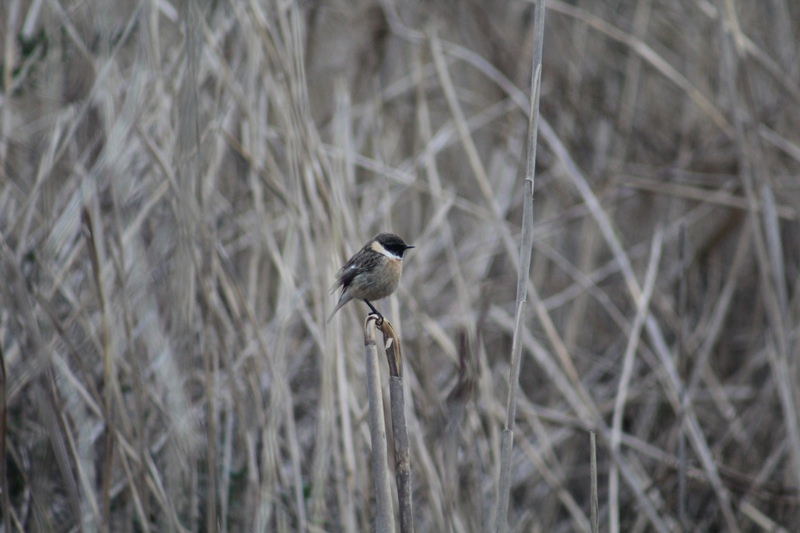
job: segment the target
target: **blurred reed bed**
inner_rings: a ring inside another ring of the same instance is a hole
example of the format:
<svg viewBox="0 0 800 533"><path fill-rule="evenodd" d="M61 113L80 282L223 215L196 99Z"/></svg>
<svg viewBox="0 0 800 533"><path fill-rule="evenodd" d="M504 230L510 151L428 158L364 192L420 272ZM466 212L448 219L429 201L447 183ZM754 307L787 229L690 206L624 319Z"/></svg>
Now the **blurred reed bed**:
<svg viewBox="0 0 800 533"><path fill-rule="evenodd" d="M361 325L366 307L352 304L326 326L335 298L327 293L339 265L376 232L391 229L413 245L397 295L379 304L403 340L417 530L481 532L491 528L514 320L528 118L533 4L526 2L127 2L7 0L0 6L2 69L0 112L0 341L5 367L6 459L1 503L5 531L368 531L372 525L373 499ZM800 523L800 370L797 355L800 175L800 5L787 0L762 2L548 1L534 213L534 245L522 353L508 517L511 531L590 531L590 430L597 433L598 519L607 531L794 531Z"/></svg>

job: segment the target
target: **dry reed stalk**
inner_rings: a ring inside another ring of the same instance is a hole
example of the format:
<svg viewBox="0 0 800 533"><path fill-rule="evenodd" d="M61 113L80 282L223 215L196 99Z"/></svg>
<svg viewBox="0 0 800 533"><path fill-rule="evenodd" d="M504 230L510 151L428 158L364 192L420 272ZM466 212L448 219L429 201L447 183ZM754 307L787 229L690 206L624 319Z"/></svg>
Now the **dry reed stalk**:
<svg viewBox="0 0 800 533"><path fill-rule="evenodd" d="M768 352L773 374L775 378L787 433L787 444L790 454L795 486L800 486L800 420L797 415L800 410L800 400L796 385L800 372L800 365L790 362L791 342L786 319L788 312L788 299L785 282L784 260L774 196L769 179L757 179L767 173L759 143L745 126L746 114L750 113L749 105L733 106L733 118L738 155L741 162L741 176L750 209L748 219L753 237L764 302L772 330ZM738 103L739 99L736 77L739 69L739 57L743 55L743 44L735 13L727 1L724 20L728 22L727 26L720 25L722 45L725 87L731 100ZM753 82L745 69L743 75L750 89ZM760 211L763 217L760 221L756 215Z"/></svg>
<svg viewBox="0 0 800 533"><path fill-rule="evenodd" d="M493 529L498 533L503 533L508 529L507 519L511 482L511 459L516 413L517 392L521 365L523 327L528 290L530 261L533 243L533 200L536 154L539 120L539 108L544 30L545 0L539 0L536 5L535 13L531 79L531 88L527 151L526 178L523 187L523 214L515 311L516 315L510 365L508 401L506 409L506 419L503 433L494 516Z"/></svg>
<svg viewBox="0 0 800 533"><path fill-rule="evenodd" d="M403 362L400 342L391 324L387 320L383 320L378 326L383 334L384 342L390 377L389 382L395 463L395 475L398 498L401 533L414 533L413 498L411 480L411 464L407 426L405 412L406 408L403 375Z"/></svg>
<svg viewBox="0 0 800 533"><path fill-rule="evenodd" d="M7 412L7 400L6 357L1 345L0 347L0 457L4 458L0 463L0 490L2 490L2 506L4 531L11 532L11 527L13 510L9 494L8 471L8 461L6 460L8 431L7 424L8 417Z"/></svg>
<svg viewBox="0 0 800 533"><path fill-rule="evenodd" d="M623 357L623 365L617 392L615 400L611 431L611 446L614 451L618 451L621 443L622 420L633 370L635 357L645 319L649 311L650 301L656 283L663 242L663 232L659 229L655 234L653 241L642 293L637 304L636 313ZM609 532L616 533L620 532L619 513L619 476L616 464L612 464L609 473Z"/></svg>
<svg viewBox="0 0 800 533"><path fill-rule="evenodd" d="M590 434L590 472L591 494L590 498L591 518L591 529L592 533L599 533L598 501L597 464L596 435L593 431Z"/></svg>
<svg viewBox="0 0 800 533"><path fill-rule="evenodd" d="M591 533L591 521L587 517L580 504L573 496L568 489L568 480L564 480L564 473L553 452L554 442L543 443L551 437L543 429L540 422L536 420L538 413L530 413L526 417L534 427L536 435L543 440L541 451L524 439L519 440L519 447L535 468L537 473L541 475L547 483L550 490L557 494L559 500L571 517L573 530L587 533Z"/></svg>
<svg viewBox="0 0 800 533"><path fill-rule="evenodd" d="M370 437L372 452L373 487L375 495L374 526L377 533L391 533L395 531L394 516L388 472L388 462L386 428L384 417L383 401L375 332L376 323L378 318L372 314L366 318L364 326L364 339L366 358L366 371L367 389L369 401L369 417Z"/></svg>
<svg viewBox="0 0 800 533"><path fill-rule="evenodd" d="M17 53L16 41L14 37L20 14L20 0L13 0L5 6L5 38L3 44L4 55L3 56L3 62L5 66L14 64L14 60ZM10 106L4 104L0 110L0 132L4 133L9 131L11 125ZM0 135L0 169L5 169L7 164L9 137L8 135ZM8 95L12 93L13 71L11 68L4 68L2 78L3 94ZM11 531L7 526L5 531ZM4 510L4 518L7 513Z"/></svg>
<svg viewBox="0 0 800 533"><path fill-rule="evenodd" d="M95 226L92 221L92 216L89 208L84 207L82 214L84 229L92 267L93 279L101 311L100 335L102 344L103 372L105 388L103 402L104 418L106 422L104 443L105 451L102 472L102 503L100 521L100 527L110 527L111 501L110 489L111 483L111 471L114 459L115 440L113 435L117 429L114 403L117 373L110 349L111 344L108 311L108 305L101 267L105 262L105 255L102 251L103 234L97 235ZM95 204L91 210L97 212Z"/></svg>
<svg viewBox="0 0 800 533"><path fill-rule="evenodd" d="M9 282L7 297L14 297L14 307L17 311L17 320L30 327L29 336L26 345L26 350L33 358L37 359L40 369L35 389L37 405L41 411L40 415L47 424L47 434L53 450L58 468L67 493L67 502L79 530L83 531L83 525L80 519L82 506L76 477L73 473L73 464L79 471L78 478L81 474L81 464L75 455L75 449L71 434L67 432L60 403L52 359L44 349L42 333L33 314L33 306L26 288L22 272L6 241L0 235L0 254L4 260L6 276ZM87 504L95 516L99 516L98 507L90 492Z"/></svg>
<svg viewBox="0 0 800 533"><path fill-rule="evenodd" d="M721 129L727 133L732 131L731 124L717 106L674 67L643 41L582 10L569 5L559 0L552 0L551 8L560 12L580 19L587 24L611 39L622 42L649 64L663 74L665 78L669 80L681 88L700 109Z"/></svg>
<svg viewBox="0 0 800 533"><path fill-rule="evenodd" d="M547 121L542 120L542 133L550 146L565 165L568 175L589 207L618 263L631 296L635 301L641 296L641 289L632 271L630 260L621 244L617 233L587 182L585 177L578 169ZM733 530L738 530L730 505L730 497L720 478L707 441L701 429L695 413L691 408L686 411L688 435L708 474L727 524ZM651 337L660 362L666 372L666 381L665 386L673 405L678 407L680 392L682 388L672 356L666 344L661 327L652 316L648 316L646 322L647 331Z"/></svg>
<svg viewBox="0 0 800 533"><path fill-rule="evenodd" d="M678 288L679 292L678 301L678 310L681 320L678 341L678 366L681 378L684 384L688 382L687 376L689 363L686 351L687 309L687 280L689 260L688 246L685 227L682 226L679 239L681 271ZM688 533L689 529L688 519L686 511L687 498L686 483L686 475L687 469L685 416L686 404L691 392L691 386L685 385L680 399L678 447L678 519L683 533Z"/></svg>

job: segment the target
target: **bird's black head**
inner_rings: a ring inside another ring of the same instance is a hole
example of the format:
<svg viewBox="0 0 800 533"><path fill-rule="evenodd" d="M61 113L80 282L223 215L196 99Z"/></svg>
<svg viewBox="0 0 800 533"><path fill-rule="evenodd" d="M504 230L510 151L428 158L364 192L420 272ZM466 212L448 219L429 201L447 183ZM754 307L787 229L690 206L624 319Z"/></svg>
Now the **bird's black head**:
<svg viewBox="0 0 800 533"><path fill-rule="evenodd" d="M403 253L408 249L415 247L407 244L398 235L391 233L381 233L376 236L374 240L381 244L387 251L400 257L403 257Z"/></svg>

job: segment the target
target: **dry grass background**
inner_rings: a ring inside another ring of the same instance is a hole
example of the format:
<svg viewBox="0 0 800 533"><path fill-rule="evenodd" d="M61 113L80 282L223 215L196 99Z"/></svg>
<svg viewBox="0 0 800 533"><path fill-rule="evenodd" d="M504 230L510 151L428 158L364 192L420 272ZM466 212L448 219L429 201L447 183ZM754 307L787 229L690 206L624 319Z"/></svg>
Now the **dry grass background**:
<svg viewBox="0 0 800 533"><path fill-rule="evenodd" d="M491 522L509 370L525 155L533 7L529 2L204 1L6 0L2 3L2 83L0 154L0 344L6 362L7 478L2 506L5 531L369 531L372 511L361 304L350 305L329 325L324 323L336 300L327 293L339 265L371 236L389 228L414 244L398 294L380 305L403 337L417 528L422 531L484 532ZM535 239L518 409L509 518L512 531L589 531L589 429L598 432L599 512L602 531L680 531L679 450L686 435L686 531L797 531L800 526L800 462L798 330L800 267L800 4L793 1L551 0L546 21L535 208Z"/></svg>

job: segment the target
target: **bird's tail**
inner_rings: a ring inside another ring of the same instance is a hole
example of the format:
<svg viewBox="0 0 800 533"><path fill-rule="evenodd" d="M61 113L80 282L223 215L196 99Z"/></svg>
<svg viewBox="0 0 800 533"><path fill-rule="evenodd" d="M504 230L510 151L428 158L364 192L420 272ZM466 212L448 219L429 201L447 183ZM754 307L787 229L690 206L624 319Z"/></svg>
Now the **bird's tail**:
<svg viewBox="0 0 800 533"><path fill-rule="evenodd" d="M352 299L346 291L341 295L341 296L337 304L327 321L329 323L338 310L342 307Z"/></svg>

